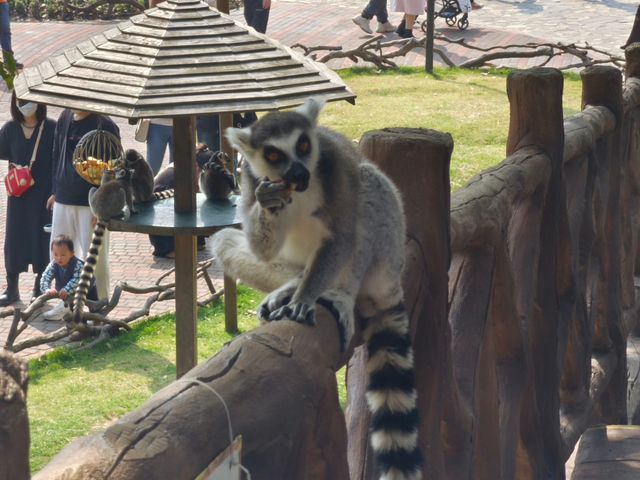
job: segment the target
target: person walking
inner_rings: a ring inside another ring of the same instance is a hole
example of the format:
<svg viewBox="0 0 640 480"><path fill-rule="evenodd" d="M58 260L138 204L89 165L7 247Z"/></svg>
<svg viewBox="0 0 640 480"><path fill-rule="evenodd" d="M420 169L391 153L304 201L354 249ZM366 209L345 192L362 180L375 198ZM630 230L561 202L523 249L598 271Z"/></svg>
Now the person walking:
<svg viewBox="0 0 640 480"><path fill-rule="evenodd" d="M378 33L384 33L393 32L396 28L388 21L388 13L386 5L387 0L370 0L359 15L352 18L352 21L362 29L365 33L372 34L373 32L370 26L370 22L374 16L377 18L378 23L376 31Z"/></svg>
<svg viewBox="0 0 640 480"><path fill-rule="evenodd" d="M40 294L40 277L49 262L49 235L45 232L43 227L51 222L51 216L46 207L47 199L51 193L52 148L56 122L46 117L47 109L45 105L17 100L15 92L11 96L10 110L12 119L4 125L0 131L0 159L9 161L10 166L28 166L31 162L31 175L35 183L20 196L12 196L8 194L7 202L4 253L7 287L0 297L0 306L7 306L19 300L19 274L27 271L30 264L36 277L32 292L32 300Z"/></svg>

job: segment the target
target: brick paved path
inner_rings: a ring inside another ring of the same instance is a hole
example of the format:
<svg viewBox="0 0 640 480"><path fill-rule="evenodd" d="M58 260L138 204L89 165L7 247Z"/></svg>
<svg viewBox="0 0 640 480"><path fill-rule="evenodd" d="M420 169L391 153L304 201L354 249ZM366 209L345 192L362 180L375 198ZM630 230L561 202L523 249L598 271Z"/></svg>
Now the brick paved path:
<svg viewBox="0 0 640 480"><path fill-rule="evenodd" d="M463 32L447 27L440 18L436 23L438 31L455 38L463 37L471 43L483 47L540 40L569 41L576 36L576 40L588 40L594 45L611 51L625 41L631 28L636 5L630 2L606 0L597 4L580 0L555 1L511 2L496 0L478 0L486 2L484 8L471 13L469 30ZM365 2L351 2L347 0L320 0L300 1L275 1L268 29L269 35L287 45L298 43L306 45L341 45L347 48L357 46L369 37L351 22L350 18L360 11ZM53 22L17 22L12 25L14 48L20 60L29 65L33 65L119 23L102 21L77 23ZM146 236L127 233L113 233L111 243L111 276L112 284L121 279L138 286L148 285L174 265L172 260L153 258ZM146 297L124 294L114 316L120 318L130 311L141 307ZM144 153L144 146L133 139L134 128L123 119L115 119L121 128L124 148L138 148ZM59 322L34 321L33 326L23 335L35 335L58 328ZM8 103L9 97L5 89L0 91L0 125L9 119ZM22 274L21 279L21 296L27 300L33 282L32 274ZM470 53L458 46L447 48L454 62L470 57ZM537 64L539 60L517 59L503 62L507 66L526 68ZM404 64L418 66L424 65L424 55L416 51L405 58ZM152 315L174 310L173 300L154 305ZM10 319L0 319L0 344L4 342L9 327ZM51 348L47 345L23 351L22 356L35 356ZM5 189L0 189L0 212L4 214L6 203ZM341 68L351 64L349 60L331 62L331 68ZM551 66L560 66L569 59L555 58ZM210 258L211 252L206 249L199 254L200 259ZM56 119L60 109L50 108L50 116ZM6 173L6 162L0 162L0 176ZM390 15L393 23L399 22L400 14L395 13ZM4 222L0 222L0 243L4 237ZM220 272L213 267L212 272L220 285ZM199 282L199 291L205 296L205 283ZM231 14L242 22L241 12L236 11ZM0 254L0 272L4 272L4 261ZM388 38L398 38L392 34Z"/></svg>

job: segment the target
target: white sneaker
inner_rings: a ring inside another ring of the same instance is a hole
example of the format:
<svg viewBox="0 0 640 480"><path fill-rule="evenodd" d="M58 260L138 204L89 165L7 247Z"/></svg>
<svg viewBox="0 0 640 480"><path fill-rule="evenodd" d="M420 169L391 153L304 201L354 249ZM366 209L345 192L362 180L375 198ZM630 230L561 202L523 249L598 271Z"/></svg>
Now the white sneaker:
<svg viewBox="0 0 640 480"><path fill-rule="evenodd" d="M370 19L365 18L360 15L358 15L354 17L353 16L352 20L355 24L359 26L365 33L371 34L373 33L370 27Z"/></svg>
<svg viewBox="0 0 640 480"><path fill-rule="evenodd" d="M42 315L45 320L59 320L63 318L64 314L71 310L67 307L62 301L57 304L50 310L49 310Z"/></svg>
<svg viewBox="0 0 640 480"><path fill-rule="evenodd" d="M392 25L389 21L384 22L386 23L382 23L378 22L378 27L377 25L376 33L381 33L394 32L396 28L396 27Z"/></svg>

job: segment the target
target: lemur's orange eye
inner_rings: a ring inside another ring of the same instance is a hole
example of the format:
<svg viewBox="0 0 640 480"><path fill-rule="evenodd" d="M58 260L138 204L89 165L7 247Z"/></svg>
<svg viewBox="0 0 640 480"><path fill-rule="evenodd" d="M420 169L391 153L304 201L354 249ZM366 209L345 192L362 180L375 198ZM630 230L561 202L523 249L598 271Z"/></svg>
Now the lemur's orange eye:
<svg viewBox="0 0 640 480"><path fill-rule="evenodd" d="M299 156L304 156L308 155L311 151L311 145L309 137L304 133L300 135L300 136L296 144L296 154Z"/></svg>
<svg viewBox="0 0 640 480"><path fill-rule="evenodd" d="M267 146L264 150L264 156L265 160L269 163L278 163L286 161L286 155L280 150L276 148L271 146Z"/></svg>

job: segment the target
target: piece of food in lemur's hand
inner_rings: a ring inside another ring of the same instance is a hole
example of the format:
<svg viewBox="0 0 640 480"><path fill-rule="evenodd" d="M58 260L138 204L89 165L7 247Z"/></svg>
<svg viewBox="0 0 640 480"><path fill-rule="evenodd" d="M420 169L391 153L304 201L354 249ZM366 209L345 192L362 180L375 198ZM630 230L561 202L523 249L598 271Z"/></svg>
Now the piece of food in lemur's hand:
<svg viewBox="0 0 640 480"><path fill-rule="evenodd" d="M258 185L255 191L256 198L259 204L264 208L274 213L283 208L292 201L291 194L293 190L287 182L281 179L272 182L268 177L264 177L262 181Z"/></svg>

